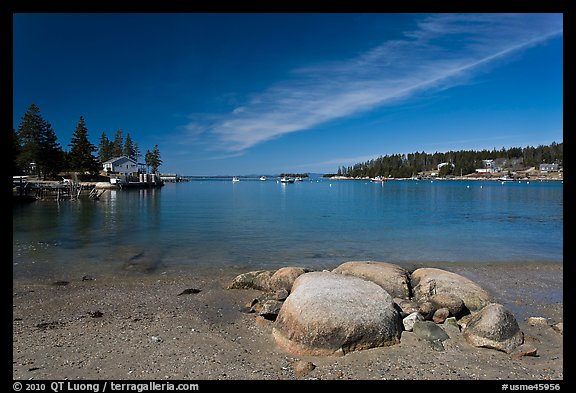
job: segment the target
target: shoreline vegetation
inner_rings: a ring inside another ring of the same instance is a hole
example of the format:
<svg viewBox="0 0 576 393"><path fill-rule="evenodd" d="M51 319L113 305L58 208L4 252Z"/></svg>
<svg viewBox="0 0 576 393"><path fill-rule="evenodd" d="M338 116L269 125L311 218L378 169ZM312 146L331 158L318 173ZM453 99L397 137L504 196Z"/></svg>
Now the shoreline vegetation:
<svg viewBox="0 0 576 393"><path fill-rule="evenodd" d="M427 180L450 181L461 181L466 180L477 181L563 181L563 177L561 173L560 175L553 176L540 176L540 175L533 177L516 177L512 178L506 177L505 180L502 179L503 176L493 176L489 177L479 176L465 176L441 177L425 176L416 178L385 178L384 181L390 181L394 180L399 181L411 181ZM370 180L373 178L367 177L356 177L336 176L338 175L327 177L331 180Z"/></svg>
<svg viewBox="0 0 576 393"><path fill-rule="evenodd" d="M429 153L423 151L414 153L386 155L350 166L339 167L336 173L324 175L327 177L340 176L356 178L360 177L403 178L428 177L451 177L460 176L487 177L507 175L509 177L528 177L544 173L562 172L563 158L563 143L553 142L549 145L503 148L499 150L465 150Z"/></svg>

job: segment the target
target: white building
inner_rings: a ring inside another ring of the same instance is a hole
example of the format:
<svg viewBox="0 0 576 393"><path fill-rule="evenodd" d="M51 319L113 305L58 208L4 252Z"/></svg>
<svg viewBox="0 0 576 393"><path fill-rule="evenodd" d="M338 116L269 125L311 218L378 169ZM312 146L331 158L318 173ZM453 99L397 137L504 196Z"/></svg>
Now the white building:
<svg viewBox="0 0 576 393"><path fill-rule="evenodd" d="M437 167L438 172L443 166L447 165L451 165L452 169L453 167L454 169L455 165L450 163L450 164L446 162L445 162L438 164Z"/></svg>
<svg viewBox="0 0 576 393"><path fill-rule="evenodd" d="M495 164L493 159L485 159L487 160L482 160L483 166L485 168L494 168Z"/></svg>
<svg viewBox="0 0 576 393"><path fill-rule="evenodd" d="M117 174L123 176L138 176L138 166L137 161L125 156L119 157L113 158L103 163L103 168L108 174L112 173Z"/></svg>
<svg viewBox="0 0 576 393"><path fill-rule="evenodd" d="M542 172L557 172L559 169L559 165L557 164L540 164L539 170Z"/></svg>

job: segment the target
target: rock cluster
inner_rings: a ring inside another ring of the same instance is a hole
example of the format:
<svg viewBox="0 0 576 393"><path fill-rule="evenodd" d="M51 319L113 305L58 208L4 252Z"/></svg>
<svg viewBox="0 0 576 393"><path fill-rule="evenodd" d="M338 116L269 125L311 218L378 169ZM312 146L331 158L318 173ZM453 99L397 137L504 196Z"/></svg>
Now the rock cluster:
<svg viewBox="0 0 576 393"><path fill-rule="evenodd" d="M314 272L301 267L284 267L275 271L257 271L241 274L229 285L229 289L243 289L250 288L263 291L262 295L247 305L247 310L274 322L272 332L277 344L287 352L297 355L342 355L348 352L376 347L394 345L400 342L402 331L413 331L418 338L429 341L434 349L443 350L443 342L455 334L462 334L466 341L473 346L495 349L508 353L521 352L525 356L537 353L534 348L523 348L523 334L514 316L502 305L494 302L491 295L474 282L458 274L437 268L420 268L410 273L400 266L390 263L353 261L344 263L331 271Z"/></svg>

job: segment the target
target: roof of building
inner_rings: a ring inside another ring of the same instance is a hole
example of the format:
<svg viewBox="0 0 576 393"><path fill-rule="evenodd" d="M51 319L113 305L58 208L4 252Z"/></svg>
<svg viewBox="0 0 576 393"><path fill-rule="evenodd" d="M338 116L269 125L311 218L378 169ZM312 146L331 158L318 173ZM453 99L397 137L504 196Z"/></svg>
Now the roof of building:
<svg viewBox="0 0 576 393"><path fill-rule="evenodd" d="M102 164L109 164L107 163L114 164L115 164L121 161L123 162L128 161L132 162L136 164L137 163L136 160L133 159L126 156L122 156L120 157L116 157L106 161Z"/></svg>

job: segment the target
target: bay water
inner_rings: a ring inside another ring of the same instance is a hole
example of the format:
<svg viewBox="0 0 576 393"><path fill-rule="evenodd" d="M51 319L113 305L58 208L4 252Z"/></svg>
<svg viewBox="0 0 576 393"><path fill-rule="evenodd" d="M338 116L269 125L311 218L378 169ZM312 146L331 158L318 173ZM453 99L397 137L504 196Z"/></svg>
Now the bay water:
<svg viewBox="0 0 576 393"><path fill-rule="evenodd" d="M291 184L282 184L272 177L265 181L243 178L239 183L227 179L194 179L188 182L168 183L159 189L107 190L99 200L83 199L72 201L39 201L13 207L13 279L37 279L103 275L120 277L127 274L161 274L199 269L238 269L242 270L273 269L285 266L302 266L317 270L333 268L342 262L370 260L404 264L433 262L487 263L561 262L563 258L563 182L515 181L436 181L395 180L379 183L362 180L337 180L314 178Z"/></svg>

